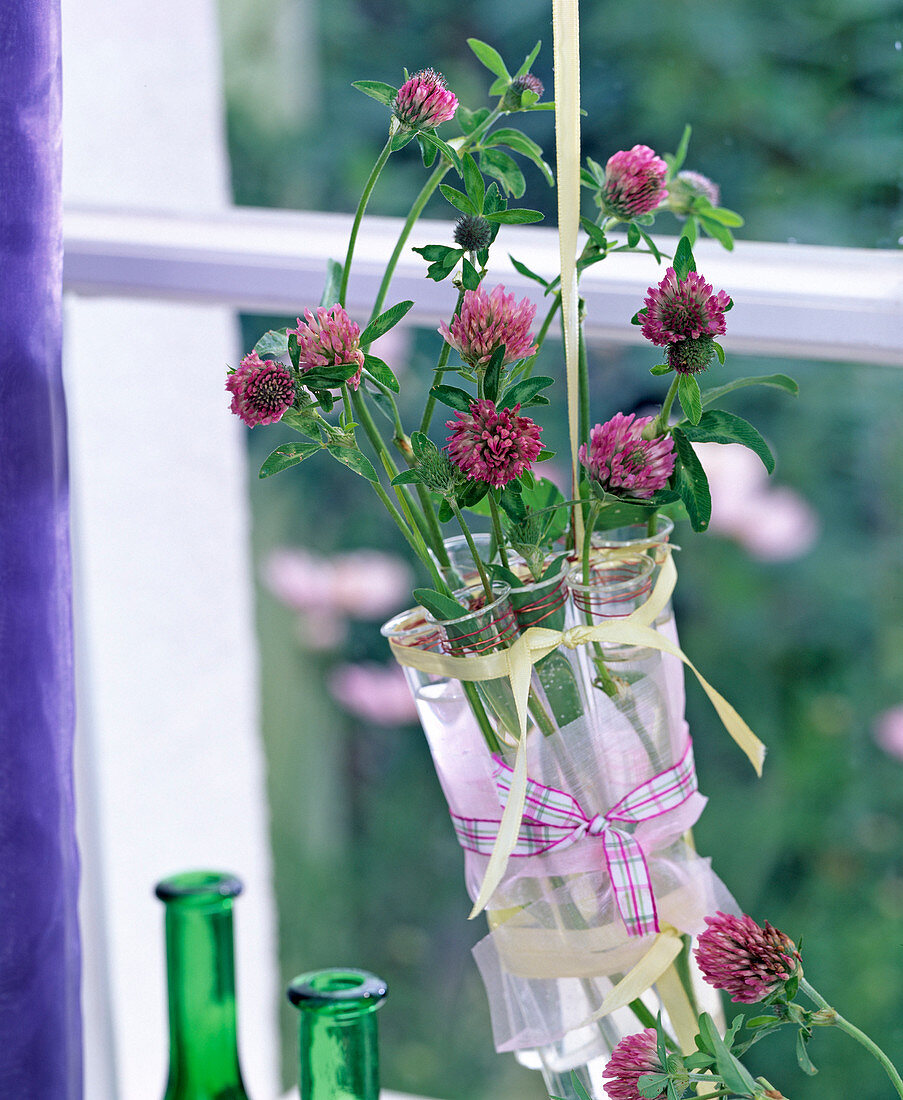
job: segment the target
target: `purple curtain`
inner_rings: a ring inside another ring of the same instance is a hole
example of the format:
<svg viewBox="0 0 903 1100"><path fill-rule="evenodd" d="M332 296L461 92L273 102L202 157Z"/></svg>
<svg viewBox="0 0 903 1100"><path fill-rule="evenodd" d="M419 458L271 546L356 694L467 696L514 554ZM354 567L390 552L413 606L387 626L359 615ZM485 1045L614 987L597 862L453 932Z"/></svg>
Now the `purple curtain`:
<svg viewBox="0 0 903 1100"><path fill-rule="evenodd" d="M77 913L78 860L75 842L72 779L73 689L66 424L60 360L61 280L60 151L60 41L59 0L0 0L0 1096L33 1100L79 1100L82 1090Z"/></svg>

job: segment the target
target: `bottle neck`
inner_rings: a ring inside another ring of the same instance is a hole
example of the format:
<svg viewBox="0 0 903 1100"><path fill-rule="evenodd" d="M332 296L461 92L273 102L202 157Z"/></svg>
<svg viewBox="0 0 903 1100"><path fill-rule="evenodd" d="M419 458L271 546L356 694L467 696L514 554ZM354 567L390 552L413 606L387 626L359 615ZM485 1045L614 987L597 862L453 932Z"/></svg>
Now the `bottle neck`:
<svg viewBox="0 0 903 1100"><path fill-rule="evenodd" d="M240 1069L237 1048L232 898L211 900L210 905L184 904L177 901L167 903L166 930L170 1047L170 1068L165 1100L247 1100Z"/></svg>
<svg viewBox="0 0 903 1100"><path fill-rule="evenodd" d="M300 1064L299 1087L302 1100L379 1100L379 1077L377 1019L373 1010L335 1015L328 1012L305 1011L301 1013L300 1030Z"/></svg>
<svg viewBox="0 0 903 1100"><path fill-rule="evenodd" d="M379 1100L378 1032L376 1012L386 997L387 987L381 979L365 971L346 969L315 971L298 977L289 985L288 998L299 1010L299 1033L300 1061L299 1088L301 1100Z"/></svg>

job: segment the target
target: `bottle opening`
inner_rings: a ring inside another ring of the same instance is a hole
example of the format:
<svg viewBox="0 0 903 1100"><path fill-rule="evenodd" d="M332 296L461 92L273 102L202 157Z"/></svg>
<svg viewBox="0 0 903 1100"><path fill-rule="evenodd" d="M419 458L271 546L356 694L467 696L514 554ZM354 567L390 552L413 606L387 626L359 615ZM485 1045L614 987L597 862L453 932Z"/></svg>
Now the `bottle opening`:
<svg viewBox="0 0 903 1100"><path fill-rule="evenodd" d="M370 972L349 968L320 970L297 976L290 984L287 991L288 998L295 1007L317 1009L323 1008L371 1010L377 1008L387 996L387 983Z"/></svg>
<svg viewBox="0 0 903 1100"><path fill-rule="evenodd" d="M238 877L230 873L205 870L200 870L181 873L165 878L156 885L155 894L161 901L188 904L202 904L217 900L236 897L243 891L243 884Z"/></svg>

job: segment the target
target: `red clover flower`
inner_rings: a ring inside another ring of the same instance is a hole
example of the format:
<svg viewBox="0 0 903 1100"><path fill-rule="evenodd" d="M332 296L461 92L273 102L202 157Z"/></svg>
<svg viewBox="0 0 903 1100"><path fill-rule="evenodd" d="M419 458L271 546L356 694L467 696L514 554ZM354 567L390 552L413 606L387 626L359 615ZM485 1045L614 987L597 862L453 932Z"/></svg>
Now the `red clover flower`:
<svg viewBox="0 0 903 1100"><path fill-rule="evenodd" d="M639 1078L648 1074L658 1074L666 1072L660 1062L657 1047L657 1037L655 1029L648 1028L636 1034L627 1036L617 1043L603 1072L605 1078L614 1078L603 1086L610 1100L643 1100L638 1086ZM660 1095L665 1094L665 1088L661 1089Z"/></svg>
<svg viewBox="0 0 903 1100"><path fill-rule="evenodd" d="M250 427L278 422L287 409L293 404L295 396L294 384L289 370L280 362L271 360L261 360L256 352L253 351L244 357L238 369L227 377L226 388L232 394L231 411L237 415Z"/></svg>
<svg viewBox="0 0 903 1100"><path fill-rule="evenodd" d="M704 336L714 337L724 334L726 327L724 314L732 301L723 289L716 293L699 273L692 271L679 280L673 267L669 267L660 283L655 287L648 288L648 295L645 299L645 308L639 312L638 317L642 325L642 334L655 345L662 346Z"/></svg>
<svg viewBox="0 0 903 1100"><path fill-rule="evenodd" d="M330 308L318 307L315 315L309 309L305 311L306 323L297 318L297 327L287 331L297 337L300 355L299 368L303 374L315 367L346 364L358 364L358 370L348 380L349 387L356 390L359 386L364 359L364 354L359 345L360 329L341 306L337 304Z"/></svg>
<svg viewBox="0 0 903 1100"><path fill-rule="evenodd" d="M589 449L584 443L579 450L579 459L602 489L616 494L642 498L650 497L657 491L665 487L674 469L674 445L671 436L659 436L649 439L644 437L644 433L654 421L653 417L635 418L635 414L626 415L620 412L604 424L596 424L590 434Z"/></svg>
<svg viewBox="0 0 903 1100"><path fill-rule="evenodd" d="M447 438L449 458L471 479L483 481L496 488L501 488L527 470L541 451L540 433L542 429L530 418L516 415L521 407L497 409L493 400L481 399L472 403L467 413L456 411L457 420L446 421L446 427L453 429Z"/></svg>
<svg viewBox="0 0 903 1100"><path fill-rule="evenodd" d="M459 352L464 360L473 366L487 365L498 347L504 345L505 353L502 362L505 365L533 354L538 349L532 344L533 336L529 330L536 312L536 306L526 297L516 304L514 294L506 295L504 286L498 285L488 294L481 286L474 290L466 290L460 309L449 326L444 322L440 323L439 331L446 341Z"/></svg>
<svg viewBox="0 0 903 1100"><path fill-rule="evenodd" d="M652 149L644 145L635 145L632 149L616 152L607 162L604 183L601 190L601 198L606 213L623 220L629 220L656 209L669 194L664 185L667 168L665 161L656 155Z"/></svg>
<svg viewBox="0 0 903 1100"><path fill-rule="evenodd" d="M392 105L394 116L407 130L429 130L454 117L458 106L458 99L447 87L445 77L430 68L417 73L405 82L398 91Z"/></svg>
<svg viewBox="0 0 903 1100"><path fill-rule="evenodd" d="M800 956L795 944L785 935L767 922L761 928L749 915L735 916L719 912L715 916L705 918L708 928L699 936L695 956L705 980L715 988L725 990L734 1002L752 1004L761 1001L781 988L797 969Z"/></svg>

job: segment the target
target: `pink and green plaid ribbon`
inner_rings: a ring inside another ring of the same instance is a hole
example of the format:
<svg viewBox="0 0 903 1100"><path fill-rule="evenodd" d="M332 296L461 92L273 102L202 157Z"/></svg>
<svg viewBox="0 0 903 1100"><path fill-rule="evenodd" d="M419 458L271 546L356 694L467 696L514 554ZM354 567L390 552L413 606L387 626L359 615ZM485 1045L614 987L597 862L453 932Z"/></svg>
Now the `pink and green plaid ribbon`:
<svg viewBox="0 0 903 1100"><path fill-rule="evenodd" d="M619 911L630 935L637 936L659 931L658 916L648 868L643 850L632 834L624 827L651 820L677 808L698 790L690 741L679 762L635 788L606 813L588 817L572 795L528 779L524 811L513 856L526 857L569 846L588 836L600 838L603 843L606 863ZM459 842L465 849L488 856L493 852L500 821L465 818L451 814ZM513 769L497 756L495 779L502 806L507 802Z"/></svg>

